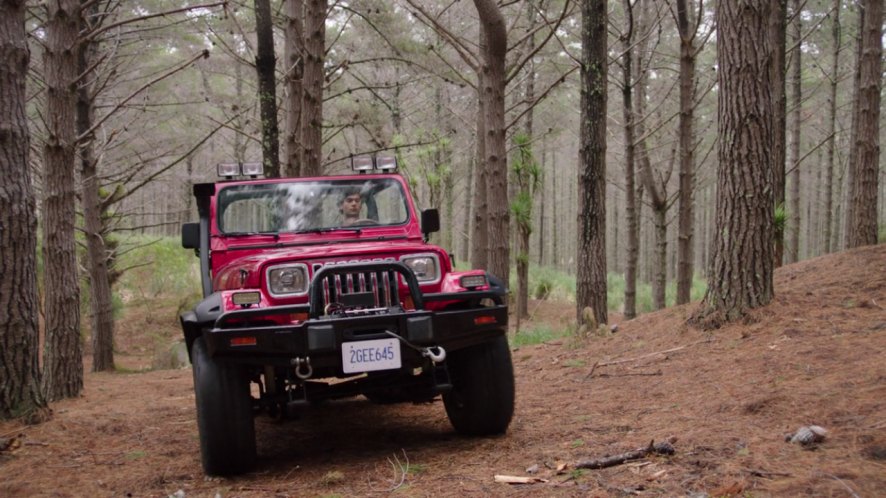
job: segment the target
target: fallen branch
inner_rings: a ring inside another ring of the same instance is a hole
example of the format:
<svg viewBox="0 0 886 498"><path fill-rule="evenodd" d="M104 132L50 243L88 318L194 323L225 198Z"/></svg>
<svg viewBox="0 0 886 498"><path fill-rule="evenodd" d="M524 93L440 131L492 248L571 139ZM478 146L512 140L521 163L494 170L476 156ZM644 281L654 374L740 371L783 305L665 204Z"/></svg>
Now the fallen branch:
<svg viewBox="0 0 886 498"><path fill-rule="evenodd" d="M744 469L744 471L753 476L757 477L766 478L770 479L776 477L791 477L791 474L787 473L779 472L774 472L757 469Z"/></svg>
<svg viewBox="0 0 886 498"><path fill-rule="evenodd" d="M681 346L661 351L646 354L638 357L619 360L615 360L606 362L595 362L590 371L585 377L585 379L590 378L593 374L596 368L600 367L620 364L633 362L660 355L664 355L670 353L682 350L695 345L702 343L710 342L711 339L706 339Z"/></svg>
<svg viewBox="0 0 886 498"><path fill-rule="evenodd" d="M546 483L548 482L548 480L537 477L509 476L511 475L494 475L494 482L498 483L509 484L523 484Z"/></svg>
<svg viewBox="0 0 886 498"><path fill-rule="evenodd" d="M641 448L616 455L591 460L581 461L576 464L573 468L580 469L599 469L606 468L622 464L628 461L644 458L650 454L667 455L673 455L676 451L670 442L654 443L652 440L647 447Z"/></svg>

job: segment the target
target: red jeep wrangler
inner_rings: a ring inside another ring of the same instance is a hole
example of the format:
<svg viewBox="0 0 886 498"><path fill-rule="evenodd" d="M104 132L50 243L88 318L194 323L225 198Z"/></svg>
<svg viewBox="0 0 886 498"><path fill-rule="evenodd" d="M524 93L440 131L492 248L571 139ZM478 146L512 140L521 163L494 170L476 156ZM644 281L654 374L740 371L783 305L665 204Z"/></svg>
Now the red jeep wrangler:
<svg viewBox="0 0 886 498"><path fill-rule="evenodd" d="M203 469L209 475L244 473L255 463L256 449L253 414L262 410L279 417L314 402L361 395L380 403L429 401L441 393L448 417L457 432L471 436L505 433L512 417L514 402L513 370L506 335L508 317L505 285L482 270L454 272L448 252L427 242L429 233L439 230L439 214L432 208L418 215L403 178L394 172L393 159L369 158L352 161L359 174L336 177L260 179L260 164L219 164L219 172L228 181L194 185L200 221L182 226L182 247L195 249L199 256L204 300L180 318L192 362Z"/></svg>

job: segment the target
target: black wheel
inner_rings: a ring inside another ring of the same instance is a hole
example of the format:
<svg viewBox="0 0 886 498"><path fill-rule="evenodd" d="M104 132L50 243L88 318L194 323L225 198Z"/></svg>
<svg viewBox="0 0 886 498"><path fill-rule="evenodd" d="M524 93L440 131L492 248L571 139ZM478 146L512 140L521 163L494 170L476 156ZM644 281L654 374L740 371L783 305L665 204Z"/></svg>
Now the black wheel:
<svg viewBox="0 0 886 498"><path fill-rule="evenodd" d="M203 468L205 473L211 475L231 475L246 472L253 466L256 458L255 432L248 378L242 368L216 361L209 357L203 337L194 342L192 350L192 360L196 398L197 418Z"/></svg>
<svg viewBox="0 0 886 498"><path fill-rule="evenodd" d="M500 434L506 431L513 415L515 394L513 367L506 337L504 333L493 341L466 349L451 352L447 361L450 378L453 388L442 396L449 420L457 432L465 435L478 436Z"/></svg>

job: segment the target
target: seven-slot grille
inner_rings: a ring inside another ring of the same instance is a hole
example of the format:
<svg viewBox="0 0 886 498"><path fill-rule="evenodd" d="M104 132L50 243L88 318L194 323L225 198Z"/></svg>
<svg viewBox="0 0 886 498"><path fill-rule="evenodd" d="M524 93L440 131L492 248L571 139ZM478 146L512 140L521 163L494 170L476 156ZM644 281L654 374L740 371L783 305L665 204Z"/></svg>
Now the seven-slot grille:
<svg viewBox="0 0 886 498"><path fill-rule="evenodd" d="M396 271L390 270L355 272L340 273L336 272L322 276L322 292L324 308L332 304L339 304L349 308L386 308L399 305L400 301L398 290L398 275Z"/></svg>

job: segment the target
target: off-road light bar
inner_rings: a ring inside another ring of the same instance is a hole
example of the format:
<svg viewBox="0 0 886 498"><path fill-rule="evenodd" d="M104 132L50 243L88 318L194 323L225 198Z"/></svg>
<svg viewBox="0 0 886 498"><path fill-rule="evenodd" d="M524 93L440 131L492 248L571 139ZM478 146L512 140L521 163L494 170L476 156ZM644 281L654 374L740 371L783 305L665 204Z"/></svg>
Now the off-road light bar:
<svg viewBox="0 0 886 498"><path fill-rule="evenodd" d="M390 156L351 156L351 164L353 171L363 173L368 172L374 169L380 171L395 171L397 167L396 157Z"/></svg>
<svg viewBox="0 0 886 498"><path fill-rule="evenodd" d="M228 178L232 178L238 176L248 176L254 178L263 174L263 164L259 162L253 162L249 163L218 163L217 168L218 176Z"/></svg>

